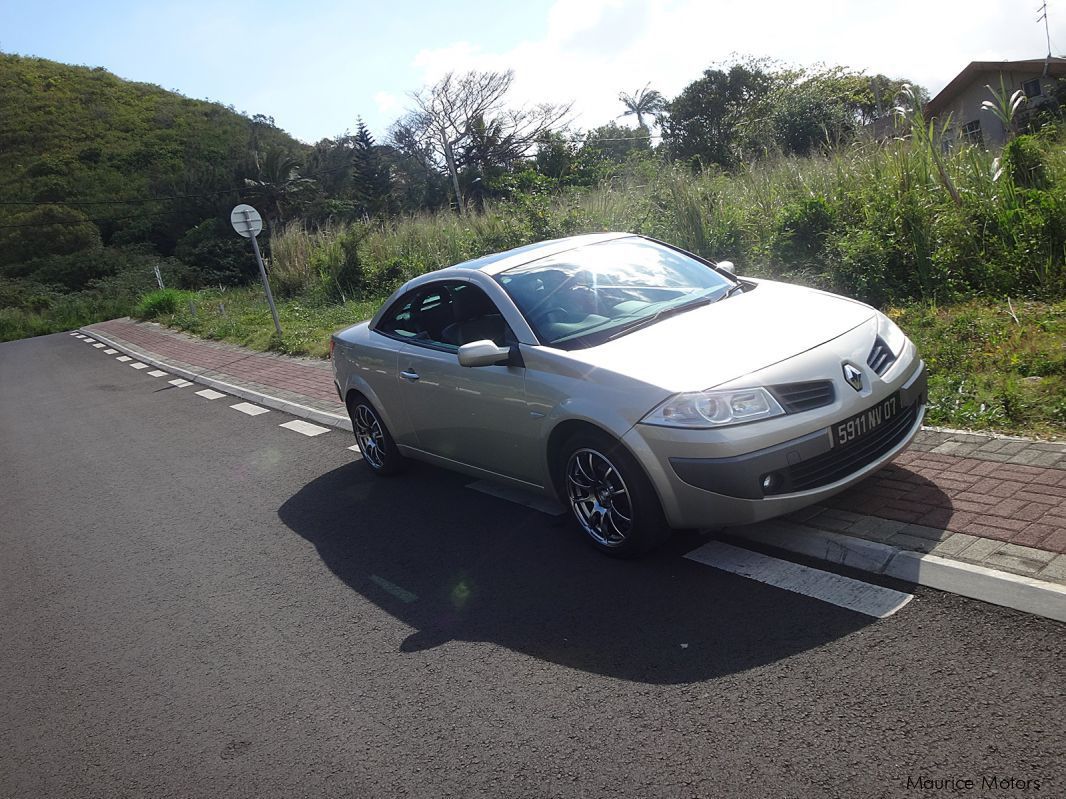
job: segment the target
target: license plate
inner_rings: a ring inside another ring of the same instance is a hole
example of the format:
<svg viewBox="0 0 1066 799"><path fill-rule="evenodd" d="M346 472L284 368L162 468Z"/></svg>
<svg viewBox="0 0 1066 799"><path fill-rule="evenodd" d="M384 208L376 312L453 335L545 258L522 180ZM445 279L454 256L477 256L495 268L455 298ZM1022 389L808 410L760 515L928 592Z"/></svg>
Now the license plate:
<svg viewBox="0 0 1066 799"><path fill-rule="evenodd" d="M902 410L898 393L887 398L876 405L830 427L831 446L841 446L851 443L868 435L897 416Z"/></svg>

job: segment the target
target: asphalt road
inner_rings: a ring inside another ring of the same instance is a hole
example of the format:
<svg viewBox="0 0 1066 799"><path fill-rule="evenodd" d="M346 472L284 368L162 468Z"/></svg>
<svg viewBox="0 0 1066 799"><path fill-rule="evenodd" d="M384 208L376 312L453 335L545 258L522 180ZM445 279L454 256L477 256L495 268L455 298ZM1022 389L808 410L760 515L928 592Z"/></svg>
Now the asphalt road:
<svg viewBox="0 0 1066 799"><path fill-rule="evenodd" d="M898 614L880 621L682 559L701 539L683 535L649 559L629 564L598 556L561 520L468 489L465 477L421 466L394 480L375 479L346 448L352 441L337 430L311 439L278 426L289 418L275 411L251 418L229 408L237 399L207 400L120 362L71 337L60 335L0 345L0 685L0 797L219 797L554 796L710 797L1066 795L1066 626L923 588ZM970 791L914 788L914 779L976 780ZM981 779L1038 781L1027 790L981 787Z"/></svg>

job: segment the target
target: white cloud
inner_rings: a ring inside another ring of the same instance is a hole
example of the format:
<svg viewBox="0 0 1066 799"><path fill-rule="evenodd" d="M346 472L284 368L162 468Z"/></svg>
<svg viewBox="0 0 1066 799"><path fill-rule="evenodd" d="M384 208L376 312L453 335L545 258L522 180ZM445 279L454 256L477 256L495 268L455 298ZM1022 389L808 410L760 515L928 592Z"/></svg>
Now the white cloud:
<svg viewBox="0 0 1066 799"><path fill-rule="evenodd" d="M575 101L575 122L586 129L616 118L623 109L616 97L620 91L634 91L649 83L671 98L711 65L738 55L769 56L785 62L807 65L822 62L914 80L935 93L970 61L1041 57L1045 50L1044 34L1029 6L1014 0L902 0L891 3L870 3L863 0L763 0L759 4L697 0L558 0L549 11L546 34L506 50L493 50L489 44L465 40L418 52L412 63L428 85L449 71L514 69L516 75L511 99L516 103ZM1052 40L1066 43L1066 18L1052 32Z"/></svg>

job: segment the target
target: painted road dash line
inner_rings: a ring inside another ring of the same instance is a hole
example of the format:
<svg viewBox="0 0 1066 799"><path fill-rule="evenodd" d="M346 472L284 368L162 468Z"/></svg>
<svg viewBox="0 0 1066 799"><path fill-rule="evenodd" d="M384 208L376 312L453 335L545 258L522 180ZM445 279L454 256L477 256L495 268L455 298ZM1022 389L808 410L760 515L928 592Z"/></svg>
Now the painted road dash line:
<svg viewBox="0 0 1066 799"><path fill-rule="evenodd" d="M311 437L320 435L329 432L329 428L318 426L299 419L280 424L279 426L302 434Z"/></svg>
<svg viewBox="0 0 1066 799"><path fill-rule="evenodd" d="M193 384L192 382L179 378L167 382L176 387L185 387Z"/></svg>
<svg viewBox="0 0 1066 799"><path fill-rule="evenodd" d="M233 409L251 416L254 416L270 412L269 410L253 404L244 402L229 406Z"/></svg>
<svg viewBox="0 0 1066 799"><path fill-rule="evenodd" d="M886 618L894 614L913 599L913 595L772 557L716 541L712 541L688 553L685 558L725 571L810 597L876 618Z"/></svg>
<svg viewBox="0 0 1066 799"><path fill-rule="evenodd" d="M146 373L150 376L158 378L159 377L165 376L168 374L165 371L156 369L157 370L152 370Z"/></svg>
<svg viewBox="0 0 1066 799"><path fill-rule="evenodd" d="M215 400L226 396L224 393L218 392L208 388L195 392L199 396L203 397L209 400Z"/></svg>
<svg viewBox="0 0 1066 799"><path fill-rule="evenodd" d="M111 355L115 355L118 351L114 349L109 348L103 350L104 354Z"/></svg>

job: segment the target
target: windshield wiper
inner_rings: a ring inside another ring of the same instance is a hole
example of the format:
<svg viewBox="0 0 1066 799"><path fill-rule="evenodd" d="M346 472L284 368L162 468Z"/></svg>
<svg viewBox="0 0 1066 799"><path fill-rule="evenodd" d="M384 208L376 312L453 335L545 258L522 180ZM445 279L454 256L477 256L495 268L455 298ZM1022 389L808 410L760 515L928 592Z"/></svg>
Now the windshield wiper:
<svg viewBox="0 0 1066 799"><path fill-rule="evenodd" d="M684 313L695 308L712 304L715 300L705 296L694 300L662 309L652 315L633 322L620 328L609 336L606 340L612 340L634 331L654 324L666 318Z"/></svg>

